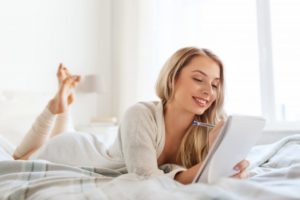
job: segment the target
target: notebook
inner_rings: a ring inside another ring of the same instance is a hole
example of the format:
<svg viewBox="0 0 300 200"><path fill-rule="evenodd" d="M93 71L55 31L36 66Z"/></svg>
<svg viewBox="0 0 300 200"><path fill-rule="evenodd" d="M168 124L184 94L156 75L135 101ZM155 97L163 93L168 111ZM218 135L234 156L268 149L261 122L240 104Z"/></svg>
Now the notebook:
<svg viewBox="0 0 300 200"><path fill-rule="evenodd" d="M265 119L261 117L255 116L233 115L228 117L221 130L215 142L210 150L198 172L195 177L193 181L194 182L212 183L217 181L218 179L231 176L237 173L233 168L237 163L246 158L246 157L250 150L257 142L260 137L265 124Z"/></svg>

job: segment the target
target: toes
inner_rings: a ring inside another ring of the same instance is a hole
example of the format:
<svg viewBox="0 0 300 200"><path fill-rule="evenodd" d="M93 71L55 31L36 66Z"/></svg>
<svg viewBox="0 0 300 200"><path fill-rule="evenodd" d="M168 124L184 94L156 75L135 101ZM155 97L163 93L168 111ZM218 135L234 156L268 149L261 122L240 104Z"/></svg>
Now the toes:
<svg viewBox="0 0 300 200"><path fill-rule="evenodd" d="M57 77L60 84L64 81L67 77L72 76L72 75L66 67L61 63L60 62L57 72Z"/></svg>
<svg viewBox="0 0 300 200"><path fill-rule="evenodd" d="M72 76L72 75L69 70L65 67L64 70L65 75L68 76Z"/></svg>
<svg viewBox="0 0 300 200"><path fill-rule="evenodd" d="M80 75L76 75L75 81L78 82L80 82L81 78L81 76Z"/></svg>
<svg viewBox="0 0 300 200"><path fill-rule="evenodd" d="M57 73L57 77L60 84L64 81L63 80L67 77L65 70L66 72L66 67L61 63L59 66Z"/></svg>
<svg viewBox="0 0 300 200"><path fill-rule="evenodd" d="M57 73L56 74L59 80L62 78L62 71L63 65L64 64L60 63L58 69L57 68Z"/></svg>
<svg viewBox="0 0 300 200"><path fill-rule="evenodd" d="M72 75L66 67L61 63L60 62L57 72L57 76L59 83L60 92L61 92L65 93L66 89L69 90L70 90L76 87L79 82L80 82L81 78L80 76L76 75ZM68 94L71 91L67 91Z"/></svg>
<svg viewBox="0 0 300 200"><path fill-rule="evenodd" d="M66 88L72 89L76 87L80 80L80 76L76 76L78 75L74 76L69 76L65 79L63 80L62 85L63 88L68 89Z"/></svg>
<svg viewBox="0 0 300 200"><path fill-rule="evenodd" d="M72 76L69 76L63 80L62 83L63 87L66 86L70 86L72 84L73 80Z"/></svg>
<svg viewBox="0 0 300 200"><path fill-rule="evenodd" d="M63 63L59 63L58 71L60 71L63 67Z"/></svg>
<svg viewBox="0 0 300 200"><path fill-rule="evenodd" d="M72 88L75 88L78 84L80 81L81 77L76 75L77 76L72 76L72 83L71 84Z"/></svg>
<svg viewBox="0 0 300 200"><path fill-rule="evenodd" d="M75 75L76 76L72 76L73 80L72 86L75 87L77 86L81 79L81 76Z"/></svg>

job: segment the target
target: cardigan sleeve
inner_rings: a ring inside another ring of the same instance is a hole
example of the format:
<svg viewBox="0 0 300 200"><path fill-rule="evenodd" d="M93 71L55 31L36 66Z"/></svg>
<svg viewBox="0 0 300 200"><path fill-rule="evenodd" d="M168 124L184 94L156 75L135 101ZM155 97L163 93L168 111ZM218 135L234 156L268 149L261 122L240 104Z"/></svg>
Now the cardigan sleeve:
<svg viewBox="0 0 300 200"><path fill-rule="evenodd" d="M166 176L168 176L170 178L174 179L176 174L183 171L184 171L188 170L182 166L181 166L174 164L166 164L159 167L159 168L163 170Z"/></svg>
<svg viewBox="0 0 300 200"><path fill-rule="evenodd" d="M127 110L124 116L122 124L120 125L121 141L121 147L123 156L127 169L129 173L135 173L142 176L154 176L167 174L166 175L171 178L174 178L176 173L185 169L181 168L168 168L172 170L162 170L158 168L157 157L157 150L156 139L158 132L155 118L151 110L142 104L136 104Z"/></svg>

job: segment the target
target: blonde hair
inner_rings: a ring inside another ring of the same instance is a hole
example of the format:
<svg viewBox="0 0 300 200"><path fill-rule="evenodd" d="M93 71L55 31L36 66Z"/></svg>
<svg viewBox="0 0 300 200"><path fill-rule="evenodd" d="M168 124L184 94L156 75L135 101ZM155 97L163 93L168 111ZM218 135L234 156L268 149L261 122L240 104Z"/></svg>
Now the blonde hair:
<svg viewBox="0 0 300 200"><path fill-rule="evenodd" d="M217 97L210 107L201 115L196 115L195 118L200 121L212 124L215 124L219 121L224 118L223 108L224 98L224 72L223 65L220 59L213 53L207 49L201 49L193 47L187 47L178 50L168 59L161 70L158 78L156 84L156 92L165 107L168 100L171 100L174 94L175 82L181 71L194 57L198 56L202 56L208 57L214 61L219 65L220 69L220 83L218 88ZM184 166L188 168L204 160L208 152L208 135L209 131L208 128L197 126L193 126L191 125L182 140L177 156L177 161Z"/></svg>

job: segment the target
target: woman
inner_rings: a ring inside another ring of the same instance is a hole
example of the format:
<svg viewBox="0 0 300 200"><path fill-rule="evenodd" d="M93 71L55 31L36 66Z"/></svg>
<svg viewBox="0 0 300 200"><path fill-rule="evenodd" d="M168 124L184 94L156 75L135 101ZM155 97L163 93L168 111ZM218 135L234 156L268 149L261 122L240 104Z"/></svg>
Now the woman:
<svg viewBox="0 0 300 200"><path fill-rule="evenodd" d="M132 172L143 176L166 175L184 184L191 183L221 128L224 118L223 110L224 92L224 78L223 65L219 58L207 49L199 49L192 47L188 47L179 50L172 55L164 65L157 80L156 91L162 101L156 102L139 102L128 109L120 125L118 137L113 145L107 151L103 145L90 136L79 134L61 134L43 145L45 139L33 145L25 138L14 154L14 158L28 158L34 150L39 149L31 159L37 158L79 166L87 166L102 167L116 170L122 173ZM46 110L49 114L39 121L49 121L45 127L49 133L53 122L53 116L62 113L66 116L67 109L73 99L71 90L78 83L79 78L73 78L68 72L64 73L60 66L58 74L63 74L60 80L60 89L56 96L50 102ZM249 163L243 160L234 167L239 171L234 177L241 178L246 178L246 169ZM193 125L194 120L217 125L214 129ZM70 159L70 154L76 155L76 158ZM27 148L20 149L27 144Z"/></svg>

